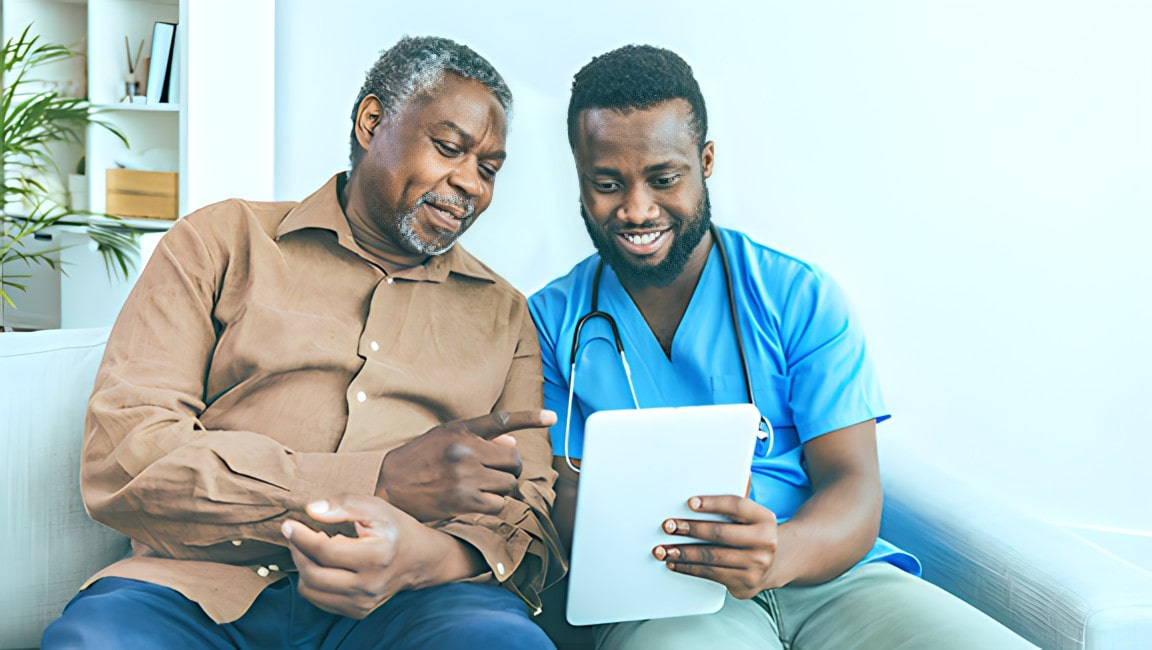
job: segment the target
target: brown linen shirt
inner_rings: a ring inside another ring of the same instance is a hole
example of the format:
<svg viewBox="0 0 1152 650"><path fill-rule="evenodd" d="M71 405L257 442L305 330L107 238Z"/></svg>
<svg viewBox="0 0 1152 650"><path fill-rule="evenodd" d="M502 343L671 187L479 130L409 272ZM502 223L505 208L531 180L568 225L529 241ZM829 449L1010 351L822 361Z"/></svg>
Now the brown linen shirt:
<svg viewBox="0 0 1152 650"><path fill-rule="evenodd" d="M287 516L310 522L303 509L310 501L343 493L373 494L385 454L440 423L499 411L542 408L542 379L537 335L522 295L459 246L418 266L390 275L371 262L354 240L338 200L339 175L301 203L261 203L230 200L204 208L175 223L159 245L114 325L89 406L82 462L82 492L91 516L133 538L135 554L92 577L121 576L171 587L197 603L218 623L241 617L261 590L293 569L279 525ZM548 515L555 477L546 429L514 433L523 462L518 491L497 516L473 514L429 524L478 548L492 571L478 579L499 581L536 608L540 589L564 571L558 538Z"/></svg>

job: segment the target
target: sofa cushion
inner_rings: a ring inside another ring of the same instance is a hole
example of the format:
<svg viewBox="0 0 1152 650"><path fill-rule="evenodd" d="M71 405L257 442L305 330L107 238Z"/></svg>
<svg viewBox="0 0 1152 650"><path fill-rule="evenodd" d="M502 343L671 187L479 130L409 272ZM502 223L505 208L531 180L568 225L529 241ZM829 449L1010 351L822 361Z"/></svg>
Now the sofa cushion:
<svg viewBox="0 0 1152 650"><path fill-rule="evenodd" d="M924 578L963 599L1045 650L1095 650L1145 648L1152 637L1152 574L1057 526L1017 511L994 496L949 474L929 460L885 442L880 445L885 499L880 535L915 555L924 563Z"/></svg>
<svg viewBox="0 0 1152 650"><path fill-rule="evenodd" d="M0 333L0 481L3 487L0 509L0 555L6 562L0 594L0 648L22 648L38 646L43 628L60 613L86 578L128 552L127 538L89 519L79 493L79 464L86 406L107 338L108 328L19 333Z"/></svg>

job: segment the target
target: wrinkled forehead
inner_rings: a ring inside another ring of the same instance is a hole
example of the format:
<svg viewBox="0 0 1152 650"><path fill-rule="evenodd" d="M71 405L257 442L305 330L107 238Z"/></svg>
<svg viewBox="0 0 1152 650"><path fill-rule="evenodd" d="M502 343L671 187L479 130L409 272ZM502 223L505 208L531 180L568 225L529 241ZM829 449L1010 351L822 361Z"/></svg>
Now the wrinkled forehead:
<svg viewBox="0 0 1152 650"><path fill-rule="evenodd" d="M498 137L502 143L507 133L507 114L495 92L482 82L465 78L450 72L445 72L439 81L412 96L400 110L403 119L426 124L450 123L477 139L487 136Z"/></svg>

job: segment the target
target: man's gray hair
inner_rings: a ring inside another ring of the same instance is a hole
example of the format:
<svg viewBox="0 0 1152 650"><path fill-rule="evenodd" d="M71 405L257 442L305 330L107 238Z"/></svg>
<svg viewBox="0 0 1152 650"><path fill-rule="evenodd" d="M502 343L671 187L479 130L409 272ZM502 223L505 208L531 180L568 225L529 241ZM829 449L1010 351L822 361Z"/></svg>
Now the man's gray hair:
<svg viewBox="0 0 1152 650"><path fill-rule="evenodd" d="M488 61L471 49L446 38L405 36L392 47L382 52L380 57L367 73L365 81L352 108L353 125L350 139L352 167L355 167L363 153L356 137L355 122L360 103L369 95L375 95L380 101L386 115L396 115L415 94L432 88L441 80L446 71L483 83L492 91L504 109L507 119L511 118L513 100L511 92L503 78Z"/></svg>

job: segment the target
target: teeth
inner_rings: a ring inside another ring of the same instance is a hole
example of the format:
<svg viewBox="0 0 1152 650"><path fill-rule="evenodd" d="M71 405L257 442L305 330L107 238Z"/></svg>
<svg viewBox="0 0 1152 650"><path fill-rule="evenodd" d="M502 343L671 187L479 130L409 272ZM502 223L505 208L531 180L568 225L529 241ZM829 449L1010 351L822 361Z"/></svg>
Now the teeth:
<svg viewBox="0 0 1152 650"><path fill-rule="evenodd" d="M631 243L638 245L645 245L654 241L660 237L661 233L657 232L638 235L625 234L624 237Z"/></svg>

